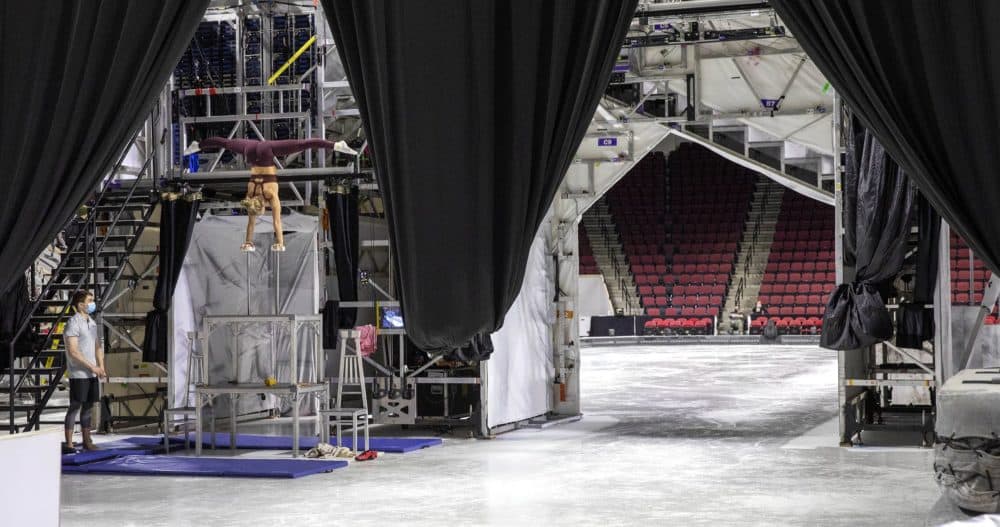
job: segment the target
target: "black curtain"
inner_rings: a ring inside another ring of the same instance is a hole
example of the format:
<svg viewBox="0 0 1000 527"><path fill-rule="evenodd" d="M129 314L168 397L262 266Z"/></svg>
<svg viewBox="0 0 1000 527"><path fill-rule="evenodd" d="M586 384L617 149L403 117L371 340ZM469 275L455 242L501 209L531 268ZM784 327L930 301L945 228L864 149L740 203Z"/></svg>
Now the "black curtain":
<svg viewBox="0 0 1000 527"><path fill-rule="evenodd" d="M521 286L530 244L579 145L606 85L636 5L636 0L407 0L322 0L354 95L358 99L387 213L409 336L423 350L461 349L477 335L498 329Z"/></svg>
<svg viewBox="0 0 1000 527"><path fill-rule="evenodd" d="M93 1L0 1L0 146L0 258L0 291L6 291L48 243L111 167L145 117L199 24L209 0L161 0L154 2L119 0Z"/></svg>
<svg viewBox="0 0 1000 527"><path fill-rule="evenodd" d="M905 257L908 235L916 200L916 191L902 170L887 154L872 134L867 131L856 141L848 144L848 165L844 180L845 203L854 203L851 211L844 210L844 230L853 232L856 273L853 283L839 285L829 299L824 316L821 346L832 349L856 349L884 340L892 339L893 333L892 320L878 288L894 278L902 269ZM861 148L860 157L855 151ZM846 199L849 192L852 200Z"/></svg>
<svg viewBox="0 0 1000 527"><path fill-rule="evenodd" d="M933 296L937 278L941 218L922 194L918 194L917 206L918 246L915 258L915 271L912 303L901 303L897 313L896 344L901 347L921 348L923 342L934 338L935 324L932 309L925 306L933 303Z"/></svg>
<svg viewBox="0 0 1000 527"><path fill-rule="evenodd" d="M914 303L921 304L932 304L938 271L941 218L924 196L920 192L917 203L918 246L916 256L916 269L914 291Z"/></svg>
<svg viewBox="0 0 1000 527"><path fill-rule="evenodd" d="M359 219L358 213L359 191L356 186L335 185L332 192L326 193L326 202L336 270L339 295L339 301L358 301ZM337 329L354 328L357 317L357 308L336 309L336 303L332 308L336 311ZM332 312L326 316L333 316Z"/></svg>
<svg viewBox="0 0 1000 527"><path fill-rule="evenodd" d="M995 173L1000 163L1000 39L995 38L995 22L1000 19L1000 2L989 0L934 0L895 2L856 0L772 0L772 5L811 58L853 110L878 137L892 157L897 160L934 207L989 266L994 273L1000 273L1000 223L994 220L996 205L1000 200L1000 180Z"/></svg>
<svg viewBox="0 0 1000 527"><path fill-rule="evenodd" d="M8 291L0 295L0 377L7 373L4 369L10 367L10 345L21 325L30 314L32 303L30 299L28 281L23 272ZM26 356L33 351L34 338L35 332L25 331L17 340L14 347L14 357Z"/></svg>
<svg viewBox="0 0 1000 527"><path fill-rule="evenodd" d="M154 310L147 314L143 347L143 362L167 362L168 354L168 312L171 306L173 295L193 233L201 201L201 193L193 193L182 196L174 193L164 193L160 203L160 230L158 271L157 282L153 302Z"/></svg>
<svg viewBox="0 0 1000 527"><path fill-rule="evenodd" d="M845 146L845 173L842 182L842 222L844 226L853 226L857 224L858 180L858 170L862 163L863 146L865 139L865 127L859 123L853 118L851 123L847 124L848 132ZM843 263L847 266L855 266L857 244L855 228L846 228L843 235Z"/></svg>
<svg viewBox="0 0 1000 527"><path fill-rule="evenodd" d="M481 333L472 337L468 343L461 347L453 350L445 355L445 360L458 361L469 363L473 363L486 360L491 356L494 350L491 335L486 333Z"/></svg>

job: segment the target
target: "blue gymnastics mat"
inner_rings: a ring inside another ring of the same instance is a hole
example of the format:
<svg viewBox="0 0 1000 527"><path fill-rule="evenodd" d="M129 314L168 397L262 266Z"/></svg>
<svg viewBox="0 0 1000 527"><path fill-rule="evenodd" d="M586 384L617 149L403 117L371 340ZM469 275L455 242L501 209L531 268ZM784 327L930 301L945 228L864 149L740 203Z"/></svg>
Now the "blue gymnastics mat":
<svg viewBox="0 0 1000 527"><path fill-rule="evenodd" d="M156 435L154 436L137 436L129 437L116 441L98 444L99 448L108 445L117 448L123 448L129 445L136 447L141 447L158 449L163 450L163 435ZM170 436L169 441L172 446L176 445L183 446L184 442L183 438L175 436Z"/></svg>
<svg viewBox="0 0 1000 527"><path fill-rule="evenodd" d="M112 459L79 465L65 465L62 473L80 474L148 475L171 476L190 476L256 478L294 478L327 472L348 466L348 462L341 460L260 459L158 456L160 455L129 455Z"/></svg>
<svg viewBox="0 0 1000 527"><path fill-rule="evenodd" d="M97 445L100 449L96 451L83 451L73 454L63 454L61 460L63 465L77 465L101 461L125 455L147 455L164 453L162 436L137 436L120 440L101 443ZM171 443L183 447L183 438L171 438Z"/></svg>
<svg viewBox="0 0 1000 527"><path fill-rule="evenodd" d="M442 440L437 438L379 437L370 437L369 445L371 449L387 453L405 453L442 444ZM270 436L247 434L236 434L236 448L241 449L266 450L289 450L293 448L292 437L288 436ZM216 448L229 448L230 440L230 434L226 432L216 433ZM315 447L319 442L318 438L310 436L302 436L300 440L300 449L305 450ZM352 438L350 436L342 438L341 445L354 449ZM204 433L202 440L203 447L211 445L211 437L210 433ZM195 434L188 433L189 440L193 443L195 439ZM360 448L363 447L363 438L359 435ZM331 444L335 444L335 438L331 438Z"/></svg>
<svg viewBox="0 0 1000 527"><path fill-rule="evenodd" d="M63 454L61 460L62 466L73 465L80 465L110 459L121 456L130 455L149 455L157 452L147 449L123 448L102 448L101 450L93 451L83 451L73 454Z"/></svg>

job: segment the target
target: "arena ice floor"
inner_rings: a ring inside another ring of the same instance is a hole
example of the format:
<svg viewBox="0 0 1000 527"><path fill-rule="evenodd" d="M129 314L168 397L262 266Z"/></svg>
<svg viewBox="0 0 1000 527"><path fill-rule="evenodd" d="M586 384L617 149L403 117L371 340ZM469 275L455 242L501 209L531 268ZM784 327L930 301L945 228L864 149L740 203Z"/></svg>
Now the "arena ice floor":
<svg viewBox="0 0 1000 527"><path fill-rule="evenodd" d="M813 347L711 346L635 347L583 348L584 420L543 430L521 430L490 440L468 440L459 433L445 438L444 446L404 455L386 455L371 463L355 463L346 469L295 480L255 480L63 475L62 526L92 525L215 525L643 525L724 526L741 525L917 526L928 524L928 505L939 497L931 468L932 450L906 446L837 447L836 352ZM240 427L247 433L284 433L288 423L269 421ZM279 456L280 452L242 453L250 457Z"/></svg>

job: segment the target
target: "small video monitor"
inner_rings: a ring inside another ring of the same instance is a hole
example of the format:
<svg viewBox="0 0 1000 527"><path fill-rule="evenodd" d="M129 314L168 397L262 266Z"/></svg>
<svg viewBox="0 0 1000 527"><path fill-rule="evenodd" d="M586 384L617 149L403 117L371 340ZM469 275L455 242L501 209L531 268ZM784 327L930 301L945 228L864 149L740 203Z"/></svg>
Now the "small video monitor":
<svg viewBox="0 0 1000 527"><path fill-rule="evenodd" d="M404 329L404 321L401 308L400 306L379 306L379 325L380 329Z"/></svg>

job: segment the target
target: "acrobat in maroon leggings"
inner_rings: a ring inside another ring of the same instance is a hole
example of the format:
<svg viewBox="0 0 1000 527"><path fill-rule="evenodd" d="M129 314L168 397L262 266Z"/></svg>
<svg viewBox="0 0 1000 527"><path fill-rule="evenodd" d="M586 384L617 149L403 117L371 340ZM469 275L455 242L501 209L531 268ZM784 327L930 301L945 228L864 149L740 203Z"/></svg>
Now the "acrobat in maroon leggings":
<svg viewBox="0 0 1000 527"><path fill-rule="evenodd" d="M241 202L248 211L248 221L246 239L240 250L247 252L254 251L253 234L256 217L263 214L265 207L271 207L276 242L270 247L274 251L285 251L281 223L281 203L279 197L278 177L275 162L275 156L281 156L316 148L333 148L334 142L319 139L261 141L242 139L229 139L218 137L210 137L200 143L200 148L222 148L241 155L251 167L251 176L245 199Z"/></svg>

